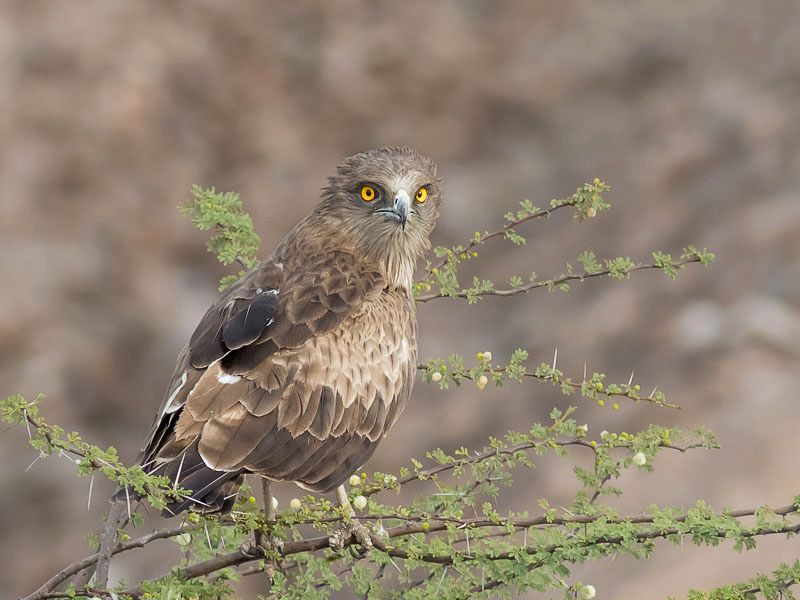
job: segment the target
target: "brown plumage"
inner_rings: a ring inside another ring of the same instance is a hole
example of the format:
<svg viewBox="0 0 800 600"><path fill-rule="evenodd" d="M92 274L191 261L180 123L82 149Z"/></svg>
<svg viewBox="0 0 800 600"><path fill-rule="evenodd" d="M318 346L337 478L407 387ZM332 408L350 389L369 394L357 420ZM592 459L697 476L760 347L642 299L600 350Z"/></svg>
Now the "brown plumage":
<svg viewBox="0 0 800 600"><path fill-rule="evenodd" d="M190 507L205 511L229 510L245 473L256 473L275 481L293 481L314 492L332 491L367 460L401 414L411 394L416 364L416 313L410 287L417 258L427 249L442 197L434 163L409 148L387 147L346 158L323 191L319 206L287 235L270 258L248 272L210 307L181 353L168 390L139 457L148 472L165 475L193 493L168 508L173 514Z"/></svg>

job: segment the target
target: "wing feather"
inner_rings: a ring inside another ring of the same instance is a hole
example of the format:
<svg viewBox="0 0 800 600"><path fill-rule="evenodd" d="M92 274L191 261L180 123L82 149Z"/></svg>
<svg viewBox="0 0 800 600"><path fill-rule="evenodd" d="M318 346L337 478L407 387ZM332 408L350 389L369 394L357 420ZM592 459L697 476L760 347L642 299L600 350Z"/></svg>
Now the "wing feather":
<svg viewBox="0 0 800 600"><path fill-rule="evenodd" d="M192 499L170 506L170 510L182 510L195 500L216 511L230 500L221 491L238 489L241 473L255 472L277 480L295 480L314 491L329 491L367 460L409 398L416 357L413 301L401 291L387 291L378 271L365 271L352 256L336 252L307 256L302 268L291 268L302 261L265 262L230 288L206 313L181 356L166 399L145 446L150 461L195 493Z"/></svg>

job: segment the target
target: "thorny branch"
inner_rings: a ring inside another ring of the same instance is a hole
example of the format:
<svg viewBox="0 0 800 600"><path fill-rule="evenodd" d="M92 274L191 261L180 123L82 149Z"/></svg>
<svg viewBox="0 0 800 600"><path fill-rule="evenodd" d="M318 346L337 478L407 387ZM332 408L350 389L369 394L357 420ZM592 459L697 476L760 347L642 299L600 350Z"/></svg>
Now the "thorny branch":
<svg viewBox="0 0 800 600"><path fill-rule="evenodd" d="M656 388L649 396L642 396L635 394L629 389L622 389L622 391L615 391L604 388L595 392L599 395L608 398L624 398L632 400L637 403L641 401L667 408L680 409L679 405L668 402L655 395ZM579 381L575 381L569 378L564 377L559 379L556 383L562 386L566 386L574 390L580 390L582 386L588 383L586 379ZM535 372L526 371L520 376L546 382L553 382L553 378L552 374L542 374ZM495 373L503 374L507 372L506 367L487 367L481 371L488 375ZM460 375L463 379L472 380L474 379L473 375L466 371ZM428 369L428 365L424 364L417 364L417 370L424 371Z"/></svg>
<svg viewBox="0 0 800 600"><path fill-rule="evenodd" d="M514 288L481 290L474 292L473 296L479 297L486 296L508 297L530 292L540 288L553 289L562 284L574 281L583 281L587 279L608 276L613 272L607 268L598 271L571 273L563 274L550 279L533 281ZM455 298L466 299L471 296L464 289L451 294L447 294L440 292L430 292L416 296L416 302L420 303L443 298ZM654 263L638 263L631 267L620 271L625 277L634 271L662 269L662 266ZM690 256L673 262L671 266L675 268L680 268L688 264L702 262L698 256Z"/></svg>
<svg viewBox="0 0 800 600"><path fill-rule="evenodd" d="M467 552L454 555L442 555L415 552L412 557L407 550L386 544L387 540L418 534L429 535L438 531L453 530L452 523L432 522L427 527L420 524L407 524L387 529L384 536L372 535L373 544L377 550L397 559L413 559L437 565L449 565L467 562L475 558ZM232 552L190 565L179 570L180 577L186 580L210 575L223 569L262 560L266 555L249 546ZM642 514L613 518L604 515L567 517L550 519L544 516L526 519L520 518L510 520L516 529L521 529L541 525L570 525L590 523L602 519L610 523L653 524L656 516ZM320 551L329 549L329 536L317 536L285 543L281 552L282 557L303 553ZM114 555L136 548L142 547L154 541L176 536L187 531L182 528L158 530L140 538L118 545L114 550ZM779 534L795 534L800 532L800 523L774 528L766 527L744 532L743 538ZM631 536L638 542L687 534L677 528L673 528L636 532ZM457 529L503 528L506 524L484 519L465 519ZM618 545L629 541L625 535L583 539L580 545ZM561 543L539 546L524 546L523 552L533 555L552 555L562 548ZM46 590L41 589L24 600L73 597L65 592L52 592L53 586ZM70 571L74 574L98 559L96 553L65 568L61 573ZM727 516L738 519L756 515L762 507L723 512ZM495 552L481 558L495 561L514 560L518 550L506 552ZM773 509L776 516L789 516L798 512L797 506L792 504ZM87 587L77 593L111 598L111 591ZM496 587L504 582L491 580L471 590L476 593ZM134 598L141 597L141 588L137 586L119 593ZM541 567L547 560L543 557L527 566L531 570ZM675 522L685 522L690 515L685 514L674 517ZM345 548L355 545L356 539L352 537L344 541ZM261 567L242 571L243 575L261 572ZM723 538L726 534L719 532L712 535Z"/></svg>
<svg viewBox="0 0 800 600"><path fill-rule="evenodd" d="M481 245L494 238L505 236L507 232L520 225L529 221L550 216L559 209L576 206L579 202L578 200L566 200L561 204L545 209L541 209L525 216L511 220L506 223L501 227L491 232L485 233L479 236L471 238L469 242L463 247L462 251L468 253L476 247ZM446 257L432 264L426 270L426 277L431 275L435 269L441 268L448 262Z"/></svg>

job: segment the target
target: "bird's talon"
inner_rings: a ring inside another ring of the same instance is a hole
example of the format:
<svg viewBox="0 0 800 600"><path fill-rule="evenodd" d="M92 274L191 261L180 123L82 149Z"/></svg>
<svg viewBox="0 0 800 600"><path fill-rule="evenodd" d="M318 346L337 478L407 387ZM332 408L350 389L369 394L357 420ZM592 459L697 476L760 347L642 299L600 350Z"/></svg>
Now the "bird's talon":
<svg viewBox="0 0 800 600"><path fill-rule="evenodd" d="M343 550L345 544L345 540L349 537L350 533L344 528L339 528L332 533L328 540L329 545L333 550L338 551Z"/></svg>
<svg viewBox="0 0 800 600"><path fill-rule="evenodd" d="M255 537L254 550L258 552L263 556L271 552L277 552L278 554L282 554L284 544L283 540L273 535L269 535L263 530L256 530Z"/></svg>
<svg viewBox="0 0 800 600"><path fill-rule="evenodd" d="M370 551L372 549L373 545L370 532L366 526L360 523L353 523L353 535L360 546L365 553Z"/></svg>
<svg viewBox="0 0 800 600"><path fill-rule="evenodd" d="M255 558L263 555L263 551L260 546L257 542L245 541L240 547L240 552L245 556L249 558Z"/></svg>
<svg viewBox="0 0 800 600"><path fill-rule="evenodd" d="M358 557L362 557L372 549L373 545L370 532L367 527L360 523L355 522L351 522L334 531L328 540L330 547L337 551L342 551L348 541L352 538L359 547L360 545L360 550L356 550L354 545L350 546L351 552L355 551Z"/></svg>

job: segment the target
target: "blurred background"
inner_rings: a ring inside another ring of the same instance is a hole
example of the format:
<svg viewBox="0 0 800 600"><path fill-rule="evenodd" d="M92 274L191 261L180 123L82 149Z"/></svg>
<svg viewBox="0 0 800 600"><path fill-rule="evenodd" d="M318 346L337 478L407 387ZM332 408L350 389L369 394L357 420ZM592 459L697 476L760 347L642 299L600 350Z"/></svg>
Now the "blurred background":
<svg viewBox="0 0 800 600"><path fill-rule="evenodd" d="M438 301L420 306L420 358L490 349L503 362L517 346L531 350L531 365L550 360L558 346L560 367L579 378L584 364L625 382L633 368L644 392L659 384L682 411L623 404L618 412L581 402L578 418L594 431L635 429L653 422L686 426L705 424L718 433L723 450L658 458L656 474L629 472L619 509L638 512L651 502L689 506L702 497L718 508L786 504L798 491L800 346L800 4L792 0L734 1L378 2L139 2L6 0L0 10L0 395L47 393L42 408L48 419L133 459L164 389L178 351L213 298L223 270L205 250L205 239L175 209L194 183L240 192L268 253L290 227L313 207L319 190L342 156L384 144L411 144L438 161L447 197L434 241L449 244L501 224L503 212L528 197L541 206L597 176L610 183L613 210L588 223L574 224L566 213L525 226L526 248L495 242L483 252L475 269L501 282L514 273L556 274L583 249L646 260L653 248L678 253L688 243L712 248L719 258L709 270L694 265L672 283L658 273L642 273L625 282L597 280L574 286L573 292L486 300L476 306ZM0 435L0 596L28 593L58 568L88 553L83 536L96 529L111 486L98 480L87 512L89 479L78 479L66 459L43 460L25 472L35 456L20 427ZM393 471L423 448L482 446L487 437L545 418L550 408L570 401L538 382L479 392L472 386L445 392L418 382L411 406L367 468ZM596 586L599 598L657 598L737 580L797 557L796 540L773 539L749 553L657 543L656 558L641 563L624 558L576 568L574 579ZM504 508L532 508L542 495L556 505L569 502L578 487L567 463L544 460L536 471L524 474ZM175 546L166 543L114 563L113 578L160 575ZM299 490L287 484L277 491L283 507Z"/></svg>

